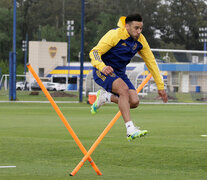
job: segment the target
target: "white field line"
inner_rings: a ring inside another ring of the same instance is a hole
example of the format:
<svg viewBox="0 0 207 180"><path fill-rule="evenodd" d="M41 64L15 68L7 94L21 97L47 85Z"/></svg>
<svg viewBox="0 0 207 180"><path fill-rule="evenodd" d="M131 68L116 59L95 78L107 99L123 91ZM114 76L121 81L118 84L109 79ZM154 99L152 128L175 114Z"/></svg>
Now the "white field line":
<svg viewBox="0 0 207 180"><path fill-rule="evenodd" d="M16 166L0 166L0 168L16 168Z"/></svg>
<svg viewBox="0 0 207 180"><path fill-rule="evenodd" d="M160 102L140 102L140 104L156 104L171 105L207 105L207 103L178 103L170 102L166 103ZM48 101L0 101L0 103L51 103ZM54 101L57 103L79 103L79 101ZM113 104L112 102L111 104Z"/></svg>
<svg viewBox="0 0 207 180"><path fill-rule="evenodd" d="M207 103L180 103L170 102L166 103L160 102L142 102L139 104L157 104L170 105L207 105Z"/></svg>
<svg viewBox="0 0 207 180"><path fill-rule="evenodd" d="M199 135L203 137L207 137L207 135Z"/></svg>
<svg viewBox="0 0 207 180"><path fill-rule="evenodd" d="M51 103L48 101L0 101L0 103ZM54 101L57 103L79 103L79 101Z"/></svg>

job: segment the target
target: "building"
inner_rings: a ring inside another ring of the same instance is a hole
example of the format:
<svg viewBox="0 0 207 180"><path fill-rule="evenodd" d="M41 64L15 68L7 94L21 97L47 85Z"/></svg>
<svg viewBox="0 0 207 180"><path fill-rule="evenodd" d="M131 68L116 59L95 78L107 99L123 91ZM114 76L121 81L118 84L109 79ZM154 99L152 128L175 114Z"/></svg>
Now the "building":
<svg viewBox="0 0 207 180"><path fill-rule="evenodd" d="M39 76L40 77L45 77L54 69L58 66L63 65L61 66L66 66L67 64L67 43L65 42L56 42L38 41L30 41L29 44L29 62L35 71Z"/></svg>
<svg viewBox="0 0 207 180"><path fill-rule="evenodd" d="M161 71L166 71L168 72L168 76L167 85L168 87L171 92L180 92L184 93L195 92L207 92L207 64L202 64L178 63L172 64L165 63L161 64L158 64L159 67ZM146 66L145 69L147 69Z"/></svg>

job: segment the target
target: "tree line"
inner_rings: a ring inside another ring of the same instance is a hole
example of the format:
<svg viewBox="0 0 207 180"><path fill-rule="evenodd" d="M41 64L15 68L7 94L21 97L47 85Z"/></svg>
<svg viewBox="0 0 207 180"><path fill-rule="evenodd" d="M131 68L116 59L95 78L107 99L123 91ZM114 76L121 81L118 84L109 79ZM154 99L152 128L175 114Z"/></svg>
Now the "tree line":
<svg viewBox="0 0 207 180"><path fill-rule="evenodd" d="M90 50L108 30L116 27L118 20L120 16L126 16L129 14L137 12L143 16L144 26L143 32L149 43L152 48L164 48L196 50L203 50L203 44L199 42L199 27L207 27L207 5L206 0L132 0L128 1L124 0L85 0L85 29L84 27L85 41L84 45L85 53L85 61L89 61L88 54ZM23 63L22 40L25 40L26 33L28 33L29 41L40 41L45 38L48 41L54 41L67 42L67 20L74 20L74 35L71 39L71 61L79 61L80 44L81 36L81 0L17 0L17 64L21 67ZM3 72L8 71L6 64L8 64L9 51L12 51L12 42L13 10L13 0L0 0L0 66Z"/></svg>

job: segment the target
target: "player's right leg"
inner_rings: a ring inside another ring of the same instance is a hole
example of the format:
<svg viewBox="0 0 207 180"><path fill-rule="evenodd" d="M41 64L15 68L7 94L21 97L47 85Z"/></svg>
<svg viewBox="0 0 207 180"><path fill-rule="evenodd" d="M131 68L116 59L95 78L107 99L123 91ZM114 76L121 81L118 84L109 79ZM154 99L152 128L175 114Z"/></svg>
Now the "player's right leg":
<svg viewBox="0 0 207 180"><path fill-rule="evenodd" d="M92 114L96 114L98 109L104 104L107 102L111 102L118 103L118 98L117 96L110 93L112 89L112 85L115 80L119 77L114 73L111 75L106 76L98 70L95 68L94 67L93 72L94 81L103 88L98 91L96 97L96 101L94 103L91 107L91 112ZM104 89L106 90L103 90Z"/></svg>
<svg viewBox="0 0 207 180"><path fill-rule="evenodd" d="M96 114L98 109L108 101L109 102L110 102L110 98L108 92L104 91L106 90L101 89L99 91L98 89L96 96L96 100L91 107L91 112L92 114Z"/></svg>

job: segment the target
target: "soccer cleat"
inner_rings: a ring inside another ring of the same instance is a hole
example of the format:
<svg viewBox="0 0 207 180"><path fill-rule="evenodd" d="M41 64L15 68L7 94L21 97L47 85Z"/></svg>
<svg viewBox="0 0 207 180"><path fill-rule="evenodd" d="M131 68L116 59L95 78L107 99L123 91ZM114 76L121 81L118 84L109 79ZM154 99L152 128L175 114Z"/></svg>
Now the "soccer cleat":
<svg viewBox="0 0 207 180"><path fill-rule="evenodd" d="M91 107L91 112L93 115L97 113L98 109L104 104L105 104L106 100L107 102L106 95L107 92L101 89L99 91L98 89L96 96L96 100Z"/></svg>
<svg viewBox="0 0 207 180"><path fill-rule="evenodd" d="M144 136L149 132L146 130L141 130L137 127L129 127L131 128L127 128L127 140L130 141L138 137L140 137Z"/></svg>

